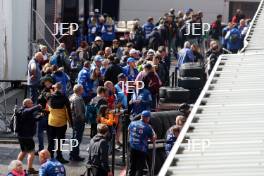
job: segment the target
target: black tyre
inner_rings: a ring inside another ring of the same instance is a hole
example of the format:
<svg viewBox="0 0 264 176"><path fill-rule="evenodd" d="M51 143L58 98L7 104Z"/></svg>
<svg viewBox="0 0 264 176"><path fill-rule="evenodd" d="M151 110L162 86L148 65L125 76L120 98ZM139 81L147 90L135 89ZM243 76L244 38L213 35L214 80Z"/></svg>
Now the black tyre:
<svg viewBox="0 0 264 176"><path fill-rule="evenodd" d="M161 98L159 99L160 103L166 103L167 102L166 98Z"/></svg>
<svg viewBox="0 0 264 176"><path fill-rule="evenodd" d="M203 67L199 65L201 64L197 63L186 63L182 65L181 66L181 67L179 71L180 78L181 77L197 77L202 78L204 71Z"/></svg>
<svg viewBox="0 0 264 176"><path fill-rule="evenodd" d="M200 78L196 77L182 77L178 79L179 88L180 87L182 87L186 89L198 89L202 87L203 86L202 81Z"/></svg>
<svg viewBox="0 0 264 176"><path fill-rule="evenodd" d="M190 91L186 89L180 87L176 87L178 88L168 89L167 92L166 100L171 103L178 103L187 102L190 96Z"/></svg>
<svg viewBox="0 0 264 176"><path fill-rule="evenodd" d="M168 111L158 112L154 112L151 114L152 118L150 119L150 123L152 126L154 130L157 134L158 139L164 139L165 136L168 129L169 128L174 125L175 125L175 120L176 116L181 114L181 112L174 110L176 111Z"/></svg>
<svg viewBox="0 0 264 176"><path fill-rule="evenodd" d="M153 117L153 114L152 117L150 120L150 124L154 130L156 134L158 139L162 139L163 138L162 134L163 136L163 133L161 129L162 125L162 123L160 119L158 118Z"/></svg>
<svg viewBox="0 0 264 176"><path fill-rule="evenodd" d="M166 92L168 88L169 87L160 87L159 90L159 97L162 98L166 98Z"/></svg>
<svg viewBox="0 0 264 176"><path fill-rule="evenodd" d="M200 94L202 89L190 89L190 93L191 97L190 95L190 100L194 101L195 102L198 98Z"/></svg>

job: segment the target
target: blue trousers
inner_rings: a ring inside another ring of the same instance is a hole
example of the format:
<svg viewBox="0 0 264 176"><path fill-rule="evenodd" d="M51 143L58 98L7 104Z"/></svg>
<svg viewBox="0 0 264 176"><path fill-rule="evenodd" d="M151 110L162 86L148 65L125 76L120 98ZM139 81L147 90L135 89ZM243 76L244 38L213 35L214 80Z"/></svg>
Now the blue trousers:
<svg viewBox="0 0 264 176"><path fill-rule="evenodd" d="M41 118L38 122L38 127L37 134L39 145L39 151L43 150L44 148L44 131L47 130L48 122L48 117L45 117Z"/></svg>
<svg viewBox="0 0 264 176"><path fill-rule="evenodd" d="M36 85L30 85L28 86L29 90L29 95L34 104L38 103L37 102L38 96L38 86Z"/></svg>

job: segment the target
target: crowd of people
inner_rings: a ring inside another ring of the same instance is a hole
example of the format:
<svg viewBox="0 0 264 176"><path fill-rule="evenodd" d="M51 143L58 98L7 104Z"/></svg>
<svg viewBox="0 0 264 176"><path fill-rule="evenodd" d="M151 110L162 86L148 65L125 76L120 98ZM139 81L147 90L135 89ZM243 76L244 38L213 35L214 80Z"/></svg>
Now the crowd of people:
<svg viewBox="0 0 264 176"><path fill-rule="evenodd" d="M113 20L108 16L91 15L87 22L87 28L80 28L77 37L77 49L70 48L64 43L60 43L53 54L49 54L46 46L41 46L39 50L28 63L28 80L29 98L25 99L19 115L21 120L16 130L21 148L17 160L12 161L10 165L11 171L9 176L24 175L21 161L28 155L27 167L30 174L49 175L65 175L66 171L63 165L69 162L63 155L60 147L61 139L65 138L66 130L72 127L72 139L79 141L70 153L69 160L78 162L82 162L86 159L80 156L80 147L86 123L91 125L88 163L92 166L92 173L99 176L112 175L108 164L109 146L111 140L115 140L117 149L123 145L120 141L121 127L120 118L124 112L130 115L128 129L130 151L130 165L128 175L133 176L137 173L141 175L144 167L141 163L145 161L148 146L147 141L156 139L155 133L149 124L150 112L157 111L159 103L159 87L170 85L170 74L171 58L175 57L178 61L177 70L184 64L190 62L199 62L206 65L204 57L210 57L209 63L212 68L217 59L223 52L224 47L234 53L243 47L243 38L248 28L249 22L239 9L230 23L225 28L222 24L222 16L218 15L216 21L212 23L210 32L211 40L209 49L204 54L201 49L204 38L201 31L197 32L202 35L185 35L188 24L197 23L202 27L203 19L203 12L196 12L189 8L186 12L179 11L176 15L173 8L155 23L153 18L149 17L146 23L141 27L139 19L135 19L134 27L130 33L129 38L125 43L116 38L116 30ZM176 118L176 125L169 129L166 139L167 141L165 149L168 154L189 114L186 112ZM34 169L32 165L35 155L39 155L40 165L39 172ZM48 148L44 148L44 130L47 130ZM35 142L32 137L37 133L39 147L35 150ZM54 151L56 138L58 142L58 148L55 155ZM115 139L110 136L116 130ZM183 109L190 109L185 104ZM140 116L141 120L136 120Z"/></svg>

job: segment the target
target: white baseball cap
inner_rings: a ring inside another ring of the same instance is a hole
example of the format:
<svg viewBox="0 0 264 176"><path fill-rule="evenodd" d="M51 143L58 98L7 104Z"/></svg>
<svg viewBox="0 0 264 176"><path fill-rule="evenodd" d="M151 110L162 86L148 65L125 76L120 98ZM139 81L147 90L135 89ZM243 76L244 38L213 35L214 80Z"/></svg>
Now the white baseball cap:
<svg viewBox="0 0 264 176"><path fill-rule="evenodd" d="M96 36L94 41L102 41L102 38L100 36Z"/></svg>

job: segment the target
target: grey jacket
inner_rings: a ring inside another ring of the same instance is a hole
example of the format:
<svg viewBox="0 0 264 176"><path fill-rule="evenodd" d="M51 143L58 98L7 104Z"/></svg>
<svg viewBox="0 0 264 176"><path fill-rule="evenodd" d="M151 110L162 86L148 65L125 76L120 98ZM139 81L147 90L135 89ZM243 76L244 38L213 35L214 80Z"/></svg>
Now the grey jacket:
<svg viewBox="0 0 264 176"><path fill-rule="evenodd" d="M73 124L80 123L85 123L85 106L84 101L82 97L75 94L73 94L70 98L71 107L72 113Z"/></svg>

